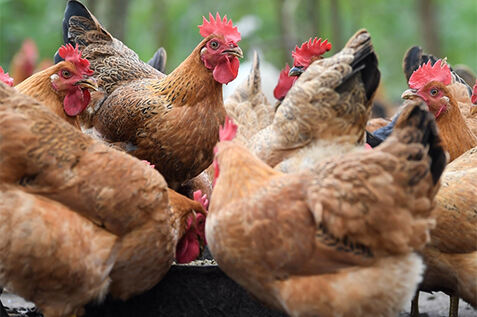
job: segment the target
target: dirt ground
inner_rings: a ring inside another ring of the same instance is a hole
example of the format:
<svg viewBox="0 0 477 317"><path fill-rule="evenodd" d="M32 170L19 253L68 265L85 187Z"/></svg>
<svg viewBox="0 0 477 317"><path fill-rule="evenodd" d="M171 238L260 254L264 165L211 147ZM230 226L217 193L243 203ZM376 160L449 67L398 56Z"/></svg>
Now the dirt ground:
<svg viewBox="0 0 477 317"><path fill-rule="evenodd" d="M419 308L421 317L448 317L449 301L449 297L443 293L439 293L429 294L420 292ZM33 317L34 315L30 312L34 307L33 303L27 302L20 297L7 293L3 293L0 297L0 299L5 307L13 308L18 313L10 315L15 317L26 316ZM468 304L460 300L459 303L459 317L477 317L477 310L475 310ZM409 305L405 312L400 313L399 317L405 317L409 316L410 306L410 302Z"/></svg>

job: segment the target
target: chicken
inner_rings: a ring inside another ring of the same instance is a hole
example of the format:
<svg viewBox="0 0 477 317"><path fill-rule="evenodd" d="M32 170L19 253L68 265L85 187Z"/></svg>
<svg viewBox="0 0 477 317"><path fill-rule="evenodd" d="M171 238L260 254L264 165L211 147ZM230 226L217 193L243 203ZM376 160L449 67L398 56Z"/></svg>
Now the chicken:
<svg viewBox="0 0 477 317"><path fill-rule="evenodd" d="M77 43L82 50L85 57L90 61L99 85L105 91L105 97L94 106L94 127L108 142L123 142L127 144L129 153L141 159L150 161L164 177L171 188L178 189L181 184L199 174L212 163L213 148L218 139L218 129L225 116L222 93L222 84L227 84L237 76L239 60L243 55L238 43L241 37L238 31L226 17L222 18L217 14L215 18L210 14L209 21L205 18L199 27L200 33L204 38L184 61L171 73L165 77L152 67L139 60L136 54L108 33L82 4L76 1L70 0L67 5L63 24L64 42Z"/></svg>
<svg viewBox="0 0 477 317"><path fill-rule="evenodd" d="M322 55L331 49L332 45L326 38L323 42L321 38L317 39L316 36L314 39L310 38L309 40L302 43L301 47L296 46L295 50L291 53L294 60L294 65L292 75L290 75L290 69L287 63L285 67L280 73L279 79L274 90L274 96L278 101L275 107L277 109L296 80L299 75L308 68L310 64L316 60L322 59Z"/></svg>
<svg viewBox="0 0 477 317"><path fill-rule="evenodd" d="M35 303L46 317L70 315L90 301L101 301L107 293L110 282L109 274L115 262L119 246L118 237L108 232L61 204L41 196L26 193L21 186L0 184L0 230L2 237L0 241L0 266L2 273L0 277L0 285Z"/></svg>
<svg viewBox="0 0 477 317"><path fill-rule="evenodd" d="M429 230L434 222L429 217L433 207L434 196L439 186L439 178L445 166L446 160L433 118L419 102L409 101L391 137L373 151L363 151L330 158L315 165L311 170L290 174L284 174L270 167L239 144L229 141L235 133L227 120L216 149L216 161L218 176L211 199L206 226L206 237L211 253L225 273L263 302L292 316L395 316L413 295L424 268L422 261L413 251L421 249L429 239Z"/></svg>
<svg viewBox="0 0 477 317"><path fill-rule="evenodd" d="M436 196L436 206L431 215L436 221L436 226L431 232L431 241L421 253L426 265L426 270L423 280L418 289L430 292L435 291L442 291L451 296L451 304L450 315L457 317L458 313L458 298L462 298L477 309L477 218L475 214L477 202L477 148L473 148L460 156L447 166L442 176L442 185ZM418 316L417 294L413 304L414 316Z"/></svg>
<svg viewBox="0 0 477 317"><path fill-rule="evenodd" d="M286 96L276 113L272 124L255 135L249 142L249 147L258 157L271 166L285 172L290 172L304 169L326 156L347 152L364 142L365 126L368 119L373 95L379 83L380 73L377 67L377 59L372 46L370 34L365 30L360 30L350 39L342 51L329 58L317 60L311 64L295 83ZM315 151L316 147L329 149L326 151ZM299 72L301 68L297 67L290 72Z"/></svg>
<svg viewBox="0 0 477 317"><path fill-rule="evenodd" d="M34 73L35 67L38 57L38 51L37 47L35 43L32 39L25 39L22 44L20 49L13 57L10 64L10 72L14 80L14 84L17 85L29 77Z"/></svg>
<svg viewBox="0 0 477 317"><path fill-rule="evenodd" d="M451 83L447 84L447 87L455 99L465 120L467 125L473 133L473 134L477 136L477 106L474 106L469 100L472 94L472 90L462 78L449 66L451 74ZM412 75L422 64L431 62L432 66L439 59L432 55L423 53L421 47L413 46L405 54L403 60L403 69L407 82Z"/></svg>
<svg viewBox="0 0 477 317"><path fill-rule="evenodd" d="M421 66L412 75L409 80L409 87L411 88L403 93L402 98L408 99L416 98L424 100L427 104L430 110L435 116L444 147L449 153L451 162L463 153L477 145L477 138L468 127L459 107L459 102L452 90L452 75L449 67L443 60L437 60L432 67L431 61ZM470 104L470 97L467 98Z"/></svg>
<svg viewBox="0 0 477 317"><path fill-rule="evenodd" d="M80 132L36 101L2 84L0 91L0 168L0 184L21 184L21 190L27 194L56 202L73 211L109 233L121 239L121 245L115 263L109 275L111 279L110 290L113 296L125 299L151 288L164 276L175 258L179 263L187 260L176 255L193 256L206 239L200 240L198 221L201 217L189 217L195 213L206 214L201 204L169 191L164 179L155 169L145 166L143 162L125 153L114 149ZM184 237L189 243L180 242ZM191 238L196 238L193 244Z"/></svg>
<svg viewBox="0 0 477 317"><path fill-rule="evenodd" d="M16 86L17 90L36 99L45 105L52 111L67 122L78 129L81 129L78 115L85 110L91 100L89 89L97 90L96 81L90 77L93 73L89 66L89 62L85 59L81 58L81 52L69 44L59 49L59 53L65 60L31 76Z"/></svg>
<svg viewBox="0 0 477 317"><path fill-rule="evenodd" d="M236 140L244 145L247 144L251 137L259 131L268 126L272 122L274 113L273 108L268 101L261 89L261 78L258 52L255 52L251 71L247 79L241 83L230 97L225 101L225 108L228 116L234 120L238 125L238 130Z"/></svg>

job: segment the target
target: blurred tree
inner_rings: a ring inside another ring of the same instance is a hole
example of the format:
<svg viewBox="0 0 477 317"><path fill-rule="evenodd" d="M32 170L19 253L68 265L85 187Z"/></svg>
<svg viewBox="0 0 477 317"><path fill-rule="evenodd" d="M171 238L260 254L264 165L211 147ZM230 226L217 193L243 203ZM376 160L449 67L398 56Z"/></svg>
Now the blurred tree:
<svg viewBox="0 0 477 317"><path fill-rule="evenodd" d="M418 7L421 25L422 33L422 37L424 41L424 47L426 51L436 56L441 56L441 47L439 35L439 24L437 20L437 13L436 13L438 9L437 4L434 0L418 0Z"/></svg>
<svg viewBox="0 0 477 317"><path fill-rule="evenodd" d="M298 41L296 37L296 33L294 29L295 21L294 17L296 8L299 3L299 0L278 0L278 4L277 8L278 12L278 20L280 33L281 45L282 50L283 58L287 63L291 63L291 52L294 48Z"/></svg>
<svg viewBox="0 0 477 317"><path fill-rule="evenodd" d="M107 0L106 3L105 25L108 30L119 40L124 41L125 36L127 19L130 0Z"/></svg>
<svg viewBox="0 0 477 317"><path fill-rule="evenodd" d="M343 35L342 18L341 20L340 4L339 0L331 0L330 3L331 28L331 31L333 40L333 44L336 48L340 49L344 46Z"/></svg>

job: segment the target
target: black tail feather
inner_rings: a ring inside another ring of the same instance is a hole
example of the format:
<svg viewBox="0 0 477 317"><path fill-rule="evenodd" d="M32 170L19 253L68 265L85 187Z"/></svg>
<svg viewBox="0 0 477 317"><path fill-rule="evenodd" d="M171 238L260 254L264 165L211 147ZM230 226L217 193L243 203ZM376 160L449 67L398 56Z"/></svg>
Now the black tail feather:
<svg viewBox="0 0 477 317"><path fill-rule="evenodd" d="M434 116L427 110L427 106L422 101L411 101L406 107L400 115L395 125L395 130L405 129L408 127L413 127L421 133L409 133L401 134L406 143L416 143L418 142L428 148L428 155L431 159L431 164L430 168L434 184L436 185L446 165L447 160L446 155L441 143Z"/></svg>

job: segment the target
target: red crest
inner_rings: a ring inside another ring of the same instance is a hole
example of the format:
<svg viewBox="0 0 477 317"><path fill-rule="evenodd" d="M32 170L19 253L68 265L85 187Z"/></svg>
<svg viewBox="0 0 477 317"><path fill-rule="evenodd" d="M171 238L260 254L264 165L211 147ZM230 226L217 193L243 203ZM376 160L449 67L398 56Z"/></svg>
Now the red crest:
<svg viewBox="0 0 477 317"><path fill-rule="evenodd" d="M91 75L95 72L89 68L90 64L88 60L83 58L81 58L81 53L78 48L78 47L77 43L75 48L71 44L67 44L60 47L58 52L60 56L61 57L66 61L73 63L77 67L79 71L87 75Z"/></svg>
<svg viewBox="0 0 477 317"><path fill-rule="evenodd" d="M427 64L422 64L411 76L408 83L409 87L413 89L420 89L428 83L434 81L440 82L445 85L449 85L452 80L452 76L449 67L446 62L440 59L432 65L430 59Z"/></svg>
<svg viewBox="0 0 477 317"><path fill-rule="evenodd" d="M13 83L14 81L12 77L10 77L8 73L4 73L4 71L2 67L0 65L0 81L8 85L9 86L13 87Z"/></svg>
<svg viewBox="0 0 477 317"><path fill-rule="evenodd" d="M227 42L231 42L236 43L241 40L241 36L239 31L237 27L232 25L232 20L227 20L226 14L222 19L217 11L215 20L211 12L209 15L210 22L203 16L203 24L198 26L200 30L200 33L204 38L212 34L221 35L224 37Z"/></svg>
<svg viewBox="0 0 477 317"><path fill-rule="evenodd" d="M294 59L294 66L299 66L308 67L311 63L311 59L314 57L318 57L331 49L332 47L331 43L329 43L327 39L322 42L321 38L317 39L316 36L314 39L310 38L309 41L303 43L301 47L296 46L295 51L292 52L292 56Z"/></svg>

